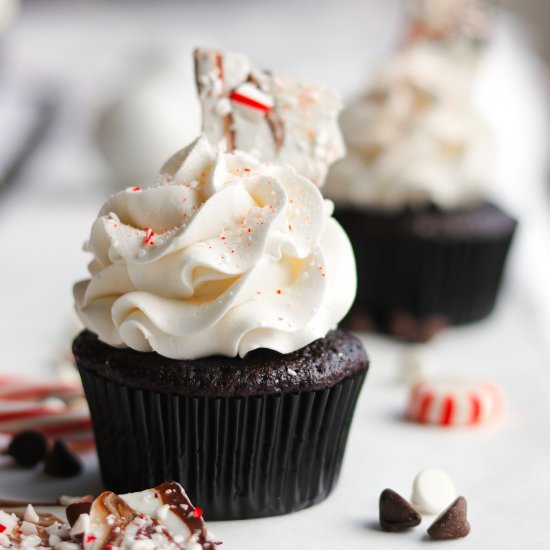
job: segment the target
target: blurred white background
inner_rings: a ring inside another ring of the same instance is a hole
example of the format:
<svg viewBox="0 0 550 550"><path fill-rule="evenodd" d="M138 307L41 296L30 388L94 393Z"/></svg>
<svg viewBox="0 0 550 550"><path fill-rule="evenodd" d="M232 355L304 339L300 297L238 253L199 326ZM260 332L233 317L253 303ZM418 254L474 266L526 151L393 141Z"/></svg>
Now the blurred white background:
<svg viewBox="0 0 550 550"><path fill-rule="evenodd" d="M45 373L68 348L76 327L71 291L74 281L86 277L87 256L81 249L99 208L110 193L123 186L145 184L152 178L163 159L194 137L200 126L189 54L194 45L208 45L249 54L257 64L335 86L347 100L362 92L372 69L395 44L402 28L402 3L395 0L239 0L163 1L35 0L22 2L19 13L0 41L0 372ZM476 92L478 106L495 131L499 153L493 189L494 197L521 220L512 253L503 294L494 317L477 325L449 331L433 344L441 360L456 369L475 370L497 378L509 392L511 411L508 424L487 432L461 433L452 440L423 428L408 432L391 416L402 395L391 384L400 346L371 336L366 342L375 361L356 424L377 447L361 443L357 430L349 452L349 466L338 495L327 504L299 515L304 524L292 517L279 519L281 541L300 540L304 544L334 521L346 526L342 513L335 520L333 511L368 502L374 510L377 495L361 489L374 479L403 480L431 458L464 474L464 463L471 475L469 496L478 488L475 534L464 542L471 548L538 548L543 536L550 471L547 466L550 411L550 386L547 364L550 359L550 211L548 176L549 126L548 68L543 58L550 59L548 0L510 1L496 3L510 9L497 14L492 45L481 67ZM387 549L418 545L421 540L383 538L382 533L365 533L365 510L353 508L355 544ZM226 548L260 548L265 523L249 523L246 530L236 525L219 528L233 540ZM51 120L46 133L16 173L5 168L38 122ZM324 532L322 548L348 548L339 535ZM0 30L2 18L15 0L0 0ZM507 490L502 482L506 475L513 487Z"/></svg>
<svg viewBox="0 0 550 550"><path fill-rule="evenodd" d="M372 69L396 43L403 26L402 3L395 0L272 1L260 0L158 2L33 0L25 2L1 41L0 106L4 105L0 126L4 158L27 130L37 102L54 102L56 114L45 138L0 195L0 249L2 261L0 344L5 365L17 361L26 370L43 369L47 350L26 342L64 342L72 314L71 286L75 279L85 276L86 257L80 251L96 212L107 195L121 187L149 182L165 158L188 142L199 132L200 122L189 53L197 43L249 53L258 65L297 74L308 80L327 82L341 91L347 100L362 92ZM478 106L495 131L499 152L493 193L502 204L520 218L520 226L507 276L519 293L529 288L534 316L542 320L540 325L550 329L550 257L546 252L550 238L550 209L548 197L548 68L532 50L544 47L544 40L534 33L534 26L503 11L497 14L492 44L480 68L476 92ZM6 14L16 0L1 0ZM528 8L523 1L514 7Z"/></svg>

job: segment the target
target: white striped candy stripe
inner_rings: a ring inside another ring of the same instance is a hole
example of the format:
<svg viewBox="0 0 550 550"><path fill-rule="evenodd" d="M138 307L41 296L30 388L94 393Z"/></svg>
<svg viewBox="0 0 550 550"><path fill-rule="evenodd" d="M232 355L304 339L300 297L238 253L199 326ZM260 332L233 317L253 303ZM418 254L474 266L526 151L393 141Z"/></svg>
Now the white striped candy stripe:
<svg viewBox="0 0 550 550"><path fill-rule="evenodd" d="M499 388L494 383L462 377L438 377L423 380L414 385L410 392L407 413L408 418L418 422L443 426L479 424L493 417L500 412L502 405L502 395Z"/></svg>
<svg viewBox="0 0 550 550"><path fill-rule="evenodd" d="M91 420L88 411L75 411L68 409L63 410L43 410L33 415L21 416L14 418L6 418L0 421L0 433L14 434L20 431L30 429L35 429L40 431L50 437L64 437L66 434L90 429L91 425Z"/></svg>
<svg viewBox="0 0 550 550"><path fill-rule="evenodd" d="M253 84L249 83L244 83L230 93L230 98L234 103L238 103L265 113L269 111L273 108L273 101L272 97L266 94Z"/></svg>
<svg viewBox="0 0 550 550"><path fill-rule="evenodd" d="M41 399L53 395L69 395L82 393L82 387L77 383L64 382L48 380L31 380L18 377L0 377L0 399L21 399L26 400Z"/></svg>
<svg viewBox="0 0 550 550"><path fill-rule="evenodd" d="M27 420L34 422L37 417L48 415L57 415L62 412L66 411L67 407L63 403L51 402L47 402L43 403L31 401L23 401L7 399L0 399L0 426L6 423L23 420Z"/></svg>

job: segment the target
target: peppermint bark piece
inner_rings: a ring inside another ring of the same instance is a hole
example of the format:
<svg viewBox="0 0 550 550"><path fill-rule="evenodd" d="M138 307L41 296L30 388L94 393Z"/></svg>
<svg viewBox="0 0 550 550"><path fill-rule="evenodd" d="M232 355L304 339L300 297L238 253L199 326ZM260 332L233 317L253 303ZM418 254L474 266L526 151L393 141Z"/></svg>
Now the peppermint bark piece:
<svg viewBox="0 0 550 550"><path fill-rule="evenodd" d="M203 132L213 145L225 141L228 152L236 149L248 152L261 161L292 164L296 170L319 186L323 185L328 167L346 153L337 118L341 107L341 101L338 95L328 87L308 84L290 76L257 70L244 55L207 49L196 49L195 54L195 68L197 85L203 111Z"/></svg>

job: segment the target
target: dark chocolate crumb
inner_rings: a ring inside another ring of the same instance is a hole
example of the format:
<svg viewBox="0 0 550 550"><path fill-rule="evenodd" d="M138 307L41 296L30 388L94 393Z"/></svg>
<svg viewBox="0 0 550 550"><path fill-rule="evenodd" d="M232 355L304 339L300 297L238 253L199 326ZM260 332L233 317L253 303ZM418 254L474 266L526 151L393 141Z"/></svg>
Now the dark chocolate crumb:
<svg viewBox="0 0 550 550"><path fill-rule="evenodd" d="M11 456L19 466L26 468L31 468L35 466L44 459L47 452L47 438L41 433L34 430L27 430L16 434L10 443L5 453Z"/></svg>
<svg viewBox="0 0 550 550"><path fill-rule="evenodd" d="M411 504L397 493L390 489L386 489L380 494L379 505L379 514L380 524L383 530L393 532L401 531L421 524L421 517Z"/></svg>
<svg viewBox="0 0 550 550"><path fill-rule="evenodd" d="M461 538L467 536L470 532L470 525L467 518L467 502L464 497L460 496L443 511L434 521L428 529L428 534L432 539L441 540Z"/></svg>
<svg viewBox="0 0 550 550"><path fill-rule="evenodd" d="M44 470L47 474L58 477L72 477L78 475L82 470L82 463L78 456L77 456L71 452L62 440L56 440L51 451L47 455L45 459L45 466Z"/></svg>

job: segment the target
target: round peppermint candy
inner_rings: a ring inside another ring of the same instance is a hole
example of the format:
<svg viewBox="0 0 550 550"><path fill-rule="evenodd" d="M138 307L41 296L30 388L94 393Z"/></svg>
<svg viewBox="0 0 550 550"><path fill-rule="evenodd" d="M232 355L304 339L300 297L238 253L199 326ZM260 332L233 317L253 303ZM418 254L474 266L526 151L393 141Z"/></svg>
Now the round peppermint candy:
<svg viewBox="0 0 550 550"><path fill-rule="evenodd" d="M502 409L502 394L498 386L492 382L457 376L441 376L421 380L413 386L410 391L407 413L408 418L417 422L445 426L459 426L479 424L488 420L496 415Z"/></svg>

